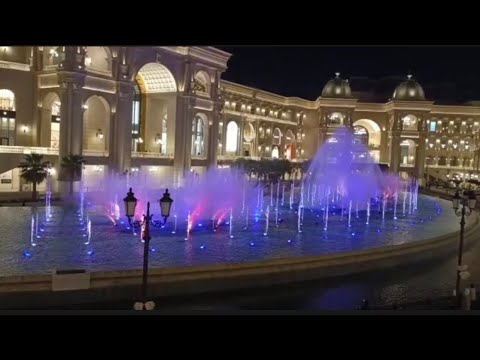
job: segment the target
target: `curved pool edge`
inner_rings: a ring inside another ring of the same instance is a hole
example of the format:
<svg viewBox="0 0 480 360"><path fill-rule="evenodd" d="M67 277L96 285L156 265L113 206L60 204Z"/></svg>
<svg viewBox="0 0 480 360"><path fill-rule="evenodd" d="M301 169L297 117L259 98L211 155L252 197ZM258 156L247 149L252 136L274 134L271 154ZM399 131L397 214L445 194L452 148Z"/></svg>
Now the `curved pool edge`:
<svg viewBox="0 0 480 360"><path fill-rule="evenodd" d="M154 297L168 297L240 290L257 288L311 280L331 278L390 268L440 256L446 250L454 250L458 242L458 231L440 236L405 244L387 246L365 250L324 255L277 259L244 263L168 268L149 268L149 296ZM37 306L109 301L134 298L138 292L141 281L141 270L126 270L124 271L103 271L87 273L90 278L89 288L84 290L62 291L52 292L52 275L39 275L9 276L0 278L0 308L29 306L29 303ZM470 221L465 230L466 247L480 229L480 214L475 211L475 218Z"/></svg>

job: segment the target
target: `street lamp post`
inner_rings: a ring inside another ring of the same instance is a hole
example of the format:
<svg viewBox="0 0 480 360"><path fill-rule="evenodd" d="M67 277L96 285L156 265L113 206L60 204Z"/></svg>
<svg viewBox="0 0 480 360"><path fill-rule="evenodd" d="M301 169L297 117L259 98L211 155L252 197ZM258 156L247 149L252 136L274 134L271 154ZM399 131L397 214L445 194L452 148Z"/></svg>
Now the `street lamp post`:
<svg viewBox="0 0 480 360"><path fill-rule="evenodd" d="M458 252L457 272L456 283L456 294L459 307L461 304L460 283L461 273L465 269L462 265L463 250L464 234L465 220L465 216L469 216L476 207L476 197L474 191L464 191L462 197L457 190L453 198L452 203L454 211L457 216L461 217L460 224L460 238Z"/></svg>
<svg viewBox="0 0 480 360"><path fill-rule="evenodd" d="M143 227L141 236L144 243L143 268L142 275L142 285L141 290L142 308L147 306L147 294L148 274L149 246L151 238L150 233L150 225L154 214L150 214L150 202L147 202L147 211L146 215L143 215L143 220L139 225ZM131 219L134 215L137 203L137 199L135 198L131 188L130 188L129 192L124 200L125 204L126 215L130 225L135 226ZM159 202L160 203L161 215L164 220L164 224L165 224L170 214L171 206L173 202L167 188Z"/></svg>

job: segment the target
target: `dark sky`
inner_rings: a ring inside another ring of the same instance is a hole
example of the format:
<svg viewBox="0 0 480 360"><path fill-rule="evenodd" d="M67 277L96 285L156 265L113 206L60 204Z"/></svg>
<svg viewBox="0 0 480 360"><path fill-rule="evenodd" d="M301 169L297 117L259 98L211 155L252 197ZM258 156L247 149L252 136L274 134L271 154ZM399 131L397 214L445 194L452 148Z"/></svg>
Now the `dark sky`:
<svg viewBox="0 0 480 360"><path fill-rule="evenodd" d="M364 76L375 79L394 75L406 76L409 70L424 88L428 99L435 100L439 97L448 97L454 102L473 100L480 100L480 47L440 47L436 46L426 47L364 47L300 46L296 47L286 46L217 46L222 50L232 53L227 70L222 77L227 80L273 92L284 96L296 96L314 101L320 94L325 83L338 71L345 78ZM352 78L351 83L352 91L355 91L355 83ZM437 88L449 89L441 92Z"/></svg>

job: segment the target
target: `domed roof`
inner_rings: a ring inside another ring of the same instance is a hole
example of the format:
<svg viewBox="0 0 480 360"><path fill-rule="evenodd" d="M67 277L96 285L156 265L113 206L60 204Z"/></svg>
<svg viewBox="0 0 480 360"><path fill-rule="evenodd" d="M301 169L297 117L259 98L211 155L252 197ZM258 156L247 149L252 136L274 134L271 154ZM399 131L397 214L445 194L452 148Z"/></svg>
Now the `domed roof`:
<svg viewBox="0 0 480 360"><path fill-rule="evenodd" d="M340 73L335 73L336 77L328 81L324 87L322 92L321 97L326 98L352 98L351 89L348 80L344 80L340 78Z"/></svg>
<svg viewBox="0 0 480 360"><path fill-rule="evenodd" d="M420 84L413 79L411 74L407 76L407 81L403 82L397 86L393 94L393 100L415 101L419 101L426 100L425 97L424 91Z"/></svg>

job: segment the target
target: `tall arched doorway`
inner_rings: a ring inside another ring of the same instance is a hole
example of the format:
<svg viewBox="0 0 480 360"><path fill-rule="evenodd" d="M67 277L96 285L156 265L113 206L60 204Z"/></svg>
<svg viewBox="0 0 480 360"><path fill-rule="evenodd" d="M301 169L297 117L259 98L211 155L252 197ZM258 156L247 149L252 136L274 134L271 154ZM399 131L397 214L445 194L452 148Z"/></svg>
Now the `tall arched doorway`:
<svg viewBox="0 0 480 360"><path fill-rule="evenodd" d="M11 90L7 89L0 89L0 141L0 145L6 145L11 146L15 145L16 135L15 137L16 125L16 112L15 95Z"/></svg>
<svg viewBox="0 0 480 360"><path fill-rule="evenodd" d="M110 107L107 101L103 97L94 95L94 96L89 97L85 103L86 107L83 118L83 150L92 151L108 151L109 145L110 123Z"/></svg>
<svg viewBox="0 0 480 360"><path fill-rule="evenodd" d="M159 63L147 63L140 68L137 74L133 97L132 118L132 151L169 153L173 153L174 141L169 140L173 137L175 129L175 118L177 86L176 81L174 77L167 67Z"/></svg>

